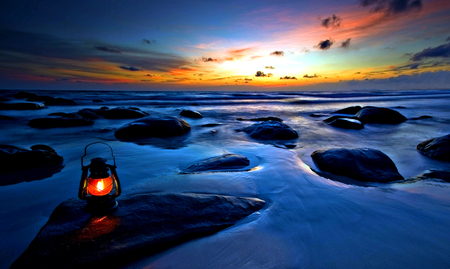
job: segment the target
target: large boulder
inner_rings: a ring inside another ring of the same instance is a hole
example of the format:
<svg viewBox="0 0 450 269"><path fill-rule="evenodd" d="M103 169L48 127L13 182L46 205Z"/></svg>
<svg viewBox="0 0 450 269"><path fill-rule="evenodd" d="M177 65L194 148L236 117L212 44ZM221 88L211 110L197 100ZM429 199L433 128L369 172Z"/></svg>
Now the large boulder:
<svg viewBox="0 0 450 269"><path fill-rule="evenodd" d="M180 118L176 117L146 117L127 124L118 129L115 133L115 137L119 139L128 139L148 137L170 137L183 135L189 133L191 128L189 124L184 120Z"/></svg>
<svg viewBox="0 0 450 269"><path fill-rule="evenodd" d="M338 149L318 150L312 153L311 156L314 162L320 170L334 174L348 177L363 182L387 182L400 180L404 179L399 173L394 163L387 155L380 151L375 149L350 149L336 148Z"/></svg>
<svg viewBox="0 0 450 269"><path fill-rule="evenodd" d="M394 110L388 108L378 107L366 106L368 107L364 107L358 112L354 115L363 123L376 123L395 124L402 123L408 119L400 113Z"/></svg>
<svg viewBox="0 0 450 269"><path fill-rule="evenodd" d="M286 140L298 138L298 133L293 129L289 126L281 122L277 121L270 120L268 121L260 122L246 127L242 130L253 138L260 140Z"/></svg>
<svg viewBox="0 0 450 269"><path fill-rule="evenodd" d="M250 163L247 157L241 155L233 154L226 154L224 155L207 159L193 165L182 171L182 173L191 173L211 171L228 171L237 169L241 169L247 167Z"/></svg>
<svg viewBox="0 0 450 269"><path fill-rule="evenodd" d="M118 197L119 206L117 210L103 216L90 215L83 210L85 202L78 199L74 199L64 202L55 209L48 221L24 253L12 264L11 268L118 268L137 259L150 256L192 239L212 234L233 225L240 220L265 206L265 201L255 198L247 198L207 194L196 194L145 193Z"/></svg>
<svg viewBox="0 0 450 269"><path fill-rule="evenodd" d="M22 91L21 91L19 92L15 94L14 93L14 98L19 99L26 99L31 98L39 96L33 93L30 93Z"/></svg>
<svg viewBox="0 0 450 269"><path fill-rule="evenodd" d="M352 106L350 107L349 107L332 112L334 114L349 114L353 115L359 112L362 108L361 106Z"/></svg>
<svg viewBox="0 0 450 269"><path fill-rule="evenodd" d="M148 116L148 113L145 112L133 107L116 107L118 108L108 109L104 109L101 113L102 116L107 119L131 119L142 118Z"/></svg>
<svg viewBox="0 0 450 269"><path fill-rule="evenodd" d="M36 110L45 108L46 107L42 104L36 103L28 103L22 102L20 103L0 103L0 110Z"/></svg>
<svg viewBox="0 0 450 269"><path fill-rule="evenodd" d="M348 118L336 118L336 119L329 123L329 125L340 128L347 129L360 129L364 128L364 126L359 120Z"/></svg>
<svg viewBox="0 0 450 269"><path fill-rule="evenodd" d="M199 118L203 118L203 117L200 112L196 111L188 110L182 110L180 113L180 115L186 117L190 118L194 118L198 119Z"/></svg>
<svg viewBox="0 0 450 269"><path fill-rule="evenodd" d="M28 125L35 128L50 128L67 127L71 127L86 126L91 125L94 123L93 121L88 119L75 117L76 118L62 117L47 117L45 118L39 118L33 119L29 121Z"/></svg>
<svg viewBox="0 0 450 269"><path fill-rule="evenodd" d="M446 160L450 160L450 134L447 135L430 139L426 140L422 142L417 145L417 150L421 153L431 158L436 159Z"/></svg>

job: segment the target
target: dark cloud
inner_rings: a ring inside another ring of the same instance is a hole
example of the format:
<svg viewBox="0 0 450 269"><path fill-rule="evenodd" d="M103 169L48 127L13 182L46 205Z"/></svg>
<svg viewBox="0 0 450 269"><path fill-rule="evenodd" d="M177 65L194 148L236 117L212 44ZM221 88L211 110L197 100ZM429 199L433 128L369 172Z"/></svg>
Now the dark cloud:
<svg viewBox="0 0 450 269"><path fill-rule="evenodd" d="M120 54L121 52L118 50L109 48L105 46L95 46L96 49L99 50L107 52L118 53Z"/></svg>
<svg viewBox="0 0 450 269"><path fill-rule="evenodd" d="M335 28L340 27L341 19L342 18L338 17L334 14L332 16L322 20L321 25L325 27L326 28L330 28L328 27Z"/></svg>
<svg viewBox="0 0 450 269"><path fill-rule="evenodd" d="M257 71L255 75L255 77L263 77L267 76L264 72L260 71Z"/></svg>
<svg viewBox="0 0 450 269"><path fill-rule="evenodd" d="M410 60L415 61L419 61L425 58L450 58L450 43L446 44L444 44L437 47L424 49L424 50L413 55Z"/></svg>
<svg viewBox="0 0 450 269"><path fill-rule="evenodd" d="M322 50L326 50L330 48L333 44L334 42L330 39L326 39L328 40L320 41L319 44L315 46L317 48Z"/></svg>
<svg viewBox="0 0 450 269"><path fill-rule="evenodd" d="M151 77L154 75L148 74L146 74L146 76Z"/></svg>
<svg viewBox="0 0 450 269"><path fill-rule="evenodd" d="M280 77L280 80L297 80L297 78L293 76L283 76L285 77Z"/></svg>
<svg viewBox="0 0 450 269"><path fill-rule="evenodd" d="M208 57L202 57L200 60L200 61L205 62L217 62L218 60L219 59L214 59L210 57L206 58Z"/></svg>
<svg viewBox="0 0 450 269"><path fill-rule="evenodd" d="M412 10L420 10L423 4L421 0L360 0L361 5L364 7L372 7L372 12L382 12L388 15L393 15L408 12Z"/></svg>
<svg viewBox="0 0 450 269"><path fill-rule="evenodd" d="M305 74L303 77L304 78L317 78L321 76L316 74L312 75Z"/></svg>
<svg viewBox="0 0 450 269"><path fill-rule="evenodd" d="M275 52L271 52L270 55L280 56L284 56L284 52L282 51L273 51Z"/></svg>
<svg viewBox="0 0 450 269"><path fill-rule="evenodd" d="M143 42L150 45L154 43L156 43L156 41L154 40L151 41L147 39L143 39Z"/></svg>
<svg viewBox="0 0 450 269"><path fill-rule="evenodd" d="M343 42L342 41L341 47L344 48L348 48L350 45L351 38L348 38L348 39Z"/></svg>
<svg viewBox="0 0 450 269"><path fill-rule="evenodd" d="M119 68L130 71L141 71L141 69L135 68L137 67L129 66L130 67L124 66L119 66Z"/></svg>
<svg viewBox="0 0 450 269"><path fill-rule="evenodd" d="M265 69L275 69L275 67L271 66L265 66Z"/></svg>

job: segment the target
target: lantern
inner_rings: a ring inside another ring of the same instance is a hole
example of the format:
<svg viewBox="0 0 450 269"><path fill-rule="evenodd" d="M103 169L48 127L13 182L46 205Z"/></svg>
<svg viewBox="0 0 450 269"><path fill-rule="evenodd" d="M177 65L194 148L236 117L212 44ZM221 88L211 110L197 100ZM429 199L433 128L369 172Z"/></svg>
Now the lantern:
<svg viewBox="0 0 450 269"><path fill-rule="evenodd" d="M112 148L108 144L101 142L96 142L87 145L85 148L85 155L81 158L82 174L78 195L79 198L88 202L85 207L85 211L95 214L100 214L109 212L117 208L118 204L115 198L119 196L121 192L120 183L116 171L116 166L115 159ZM97 158L91 159L91 163L85 167L83 164L83 159L87 153L87 148L91 145L100 143L106 145L111 149L111 154L114 161L114 166L106 163L107 159L103 158Z"/></svg>

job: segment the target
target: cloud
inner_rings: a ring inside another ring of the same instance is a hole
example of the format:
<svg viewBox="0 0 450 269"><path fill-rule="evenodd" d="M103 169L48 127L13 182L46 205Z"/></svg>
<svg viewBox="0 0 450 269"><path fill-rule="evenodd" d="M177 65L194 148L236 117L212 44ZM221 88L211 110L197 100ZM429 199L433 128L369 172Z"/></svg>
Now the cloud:
<svg viewBox="0 0 450 269"><path fill-rule="evenodd" d="M266 77L267 75L265 73L261 71L257 71L255 75L255 77Z"/></svg>
<svg viewBox="0 0 450 269"><path fill-rule="evenodd" d="M120 54L121 52L118 50L109 48L105 46L95 46L96 49L99 50L107 52L118 53Z"/></svg>
<svg viewBox="0 0 450 269"><path fill-rule="evenodd" d="M319 75L318 75L315 73L314 75L310 75L306 74L302 77L304 78L317 78L321 76Z"/></svg>
<svg viewBox="0 0 450 269"><path fill-rule="evenodd" d="M425 58L450 58L450 43L446 44L444 44L437 47L424 49L424 50L413 55L410 60L415 61L419 61Z"/></svg>
<svg viewBox="0 0 450 269"><path fill-rule="evenodd" d="M446 41L450 41L450 35L446 40Z"/></svg>
<svg viewBox="0 0 450 269"><path fill-rule="evenodd" d="M335 28L340 27L341 19L342 18L338 17L334 14L332 16L322 20L320 24L326 28L330 28L328 27Z"/></svg>
<svg viewBox="0 0 450 269"><path fill-rule="evenodd" d="M205 62L217 62L218 60L219 59L214 59L210 57L206 58L208 57L202 57L200 60L200 61Z"/></svg>
<svg viewBox="0 0 450 269"><path fill-rule="evenodd" d="M348 38L348 39L343 42L342 41L341 47L344 48L348 48L350 45L351 38Z"/></svg>
<svg viewBox="0 0 450 269"><path fill-rule="evenodd" d="M364 7L372 7L371 12L381 12L387 15L394 15L407 12L414 10L420 10L422 7L422 0L360 0L361 5Z"/></svg>
<svg viewBox="0 0 450 269"><path fill-rule="evenodd" d="M297 80L297 78L293 76L283 76L285 77L280 77L280 80Z"/></svg>
<svg viewBox="0 0 450 269"><path fill-rule="evenodd" d="M318 45L314 46L314 47L322 50L326 50L330 48L333 44L334 42L330 39L326 39L328 40L320 41Z"/></svg>
<svg viewBox="0 0 450 269"><path fill-rule="evenodd" d="M275 52L271 52L270 55L280 56L284 56L284 52L282 51L273 51Z"/></svg>
<svg viewBox="0 0 450 269"><path fill-rule="evenodd" d="M119 66L119 68L130 71L141 71L141 69L135 68L137 67L129 66L130 67L124 66Z"/></svg>
<svg viewBox="0 0 450 269"><path fill-rule="evenodd" d="M275 69L275 67L271 66L265 66L265 69Z"/></svg>

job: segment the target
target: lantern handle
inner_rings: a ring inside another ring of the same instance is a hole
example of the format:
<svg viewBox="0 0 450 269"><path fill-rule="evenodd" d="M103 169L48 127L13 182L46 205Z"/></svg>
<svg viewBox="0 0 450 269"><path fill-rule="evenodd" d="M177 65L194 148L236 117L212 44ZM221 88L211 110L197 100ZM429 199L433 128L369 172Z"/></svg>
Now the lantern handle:
<svg viewBox="0 0 450 269"><path fill-rule="evenodd" d="M86 146L84 151L86 152L84 154L81 159L82 170L84 166L83 165L83 159L87 154L87 150L88 146L95 144L103 144L109 147L110 148L112 157L113 157L114 165L115 169L117 167L116 165L115 158L113 154L113 150L111 146L106 143L102 142L95 142L91 143Z"/></svg>

